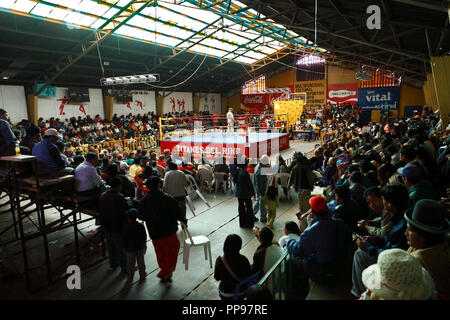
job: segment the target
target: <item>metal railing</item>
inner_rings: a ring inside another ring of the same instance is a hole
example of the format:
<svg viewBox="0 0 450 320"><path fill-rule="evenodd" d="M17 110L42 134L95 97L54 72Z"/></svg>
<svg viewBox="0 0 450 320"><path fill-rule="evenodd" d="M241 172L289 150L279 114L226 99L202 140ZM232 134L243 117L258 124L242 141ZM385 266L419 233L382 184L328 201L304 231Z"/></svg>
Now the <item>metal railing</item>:
<svg viewBox="0 0 450 320"><path fill-rule="evenodd" d="M138 137L126 139L113 140L105 141L99 143L91 144L85 144L81 146L84 153L88 153L91 148L102 150L102 149L111 148L116 150L120 148L124 151L134 151L140 148L143 150L153 149L158 147L159 142L156 136L146 136L144 137Z"/></svg>
<svg viewBox="0 0 450 320"><path fill-rule="evenodd" d="M284 300L289 299L292 295L292 287L293 283L292 278L292 273L293 267L292 260L289 253L286 251L282 256L264 275L258 284L267 287L271 291L272 295L275 300Z"/></svg>

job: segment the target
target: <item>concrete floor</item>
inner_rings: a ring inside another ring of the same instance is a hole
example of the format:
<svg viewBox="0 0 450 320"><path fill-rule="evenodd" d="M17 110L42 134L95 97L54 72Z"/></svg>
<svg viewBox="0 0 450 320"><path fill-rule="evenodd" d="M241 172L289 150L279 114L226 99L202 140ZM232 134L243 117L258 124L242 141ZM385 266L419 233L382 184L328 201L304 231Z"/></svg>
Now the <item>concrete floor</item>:
<svg viewBox="0 0 450 320"><path fill-rule="evenodd" d="M134 282L129 286L125 286L126 278L120 275L118 270L112 273L108 273L109 265L107 259L81 272L81 290L68 290L64 280L57 281L35 293L30 294L25 291L23 281L19 278L3 282L0 291L0 299L87 299L91 300L118 299L149 300L183 299L190 300L218 300L218 283L212 276L213 270L204 256L203 248L191 248L189 269L185 270L182 260L183 249L181 246L178 258L177 268L174 274L172 283L161 283L156 276L159 269L157 265L155 253L150 240L145 258L147 277L144 282L139 282L139 277L136 272ZM206 235L210 239L213 265L217 257L223 253L223 242L228 234L233 233L240 235L243 241L242 253L252 262L253 254L258 246L258 242L250 230L240 228L238 222L237 202L232 192L218 191L217 195L202 192L211 205L210 209L199 199L195 200L196 212L195 217L188 209L189 229L192 235ZM281 199L273 229L277 240L282 234L284 222L290 220L297 221L295 215L298 210L298 201L295 192L291 190L291 200ZM330 289L313 286L308 299L344 299L349 297L342 288L334 288ZM308 152L312 150L315 144L297 141L291 142L291 148L280 152L284 158L291 157L294 151ZM1 248L0 262L6 263L5 252L15 250L20 252L20 248L17 244ZM71 233L68 231L57 238L50 237L48 241L53 242L58 239L58 247L70 240ZM90 232L96 228L93 221L86 223L83 227L84 235L88 237ZM20 270L21 258L14 262L15 267ZM261 227L265 225L258 222L254 224ZM179 230L178 235L181 242L182 236ZM37 248L39 243L33 244Z"/></svg>

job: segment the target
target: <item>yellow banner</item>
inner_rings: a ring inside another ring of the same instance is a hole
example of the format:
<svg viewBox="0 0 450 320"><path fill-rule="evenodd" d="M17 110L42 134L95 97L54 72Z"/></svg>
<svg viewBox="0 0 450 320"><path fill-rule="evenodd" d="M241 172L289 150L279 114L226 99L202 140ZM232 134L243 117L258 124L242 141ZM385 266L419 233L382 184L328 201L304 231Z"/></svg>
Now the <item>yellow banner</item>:
<svg viewBox="0 0 450 320"><path fill-rule="evenodd" d="M324 80L319 80L317 81L308 81L296 82L294 86L294 93L305 92L307 95L307 99L305 107L311 107L319 105L326 105L327 94L326 81Z"/></svg>

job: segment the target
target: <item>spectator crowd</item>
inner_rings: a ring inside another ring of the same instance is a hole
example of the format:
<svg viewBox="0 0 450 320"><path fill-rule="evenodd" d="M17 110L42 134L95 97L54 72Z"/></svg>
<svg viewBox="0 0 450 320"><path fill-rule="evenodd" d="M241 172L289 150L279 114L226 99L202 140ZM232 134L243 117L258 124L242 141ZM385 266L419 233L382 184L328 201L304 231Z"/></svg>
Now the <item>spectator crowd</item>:
<svg viewBox="0 0 450 320"><path fill-rule="evenodd" d="M287 251L294 267L293 280L290 286L292 297L304 300L309 290L309 281L320 283L336 283L348 274L352 283L351 294L360 299L450 299L450 253L448 236L450 163L450 138L448 129L441 133L434 131L440 117L425 107L420 116L361 127L359 122L360 108L356 107L323 109L300 120L313 119L315 125L324 129L331 126L332 134L314 150L314 155L310 158L296 152L289 166L281 156L271 162L267 155L262 155L254 166L242 153L227 161L220 153L212 162L203 157L198 164L188 155L182 157L167 150L137 150L129 152L113 147L100 150L92 147L86 155L79 145L103 140L157 134L158 120L155 114L115 117L110 121L94 118L39 121L38 127L21 122L15 132L7 121L6 111L0 109L0 134L3 141L11 141L0 146L0 155L15 154L13 147L20 142L23 152L37 156L39 175L49 179L73 173L76 180L75 191L78 195L95 199L94 206L99 213L99 223L105 229L111 270L119 267L131 283L137 261L141 281L146 278L144 257L147 239L144 227L138 220L143 221L152 240L160 269L158 276L162 282L170 282L175 268L180 245L177 235L179 221L186 228L186 188L194 183L194 188L212 190L213 182L234 186L240 228L252 229L259 242L252 264L240 252L243 240L234 233L226 238L222 255L216 259L214 278L220 282L219 294L222 299L232 299L235 286L256 273L261 278ZM283 238L274 239L273 227L279 202L277 174L287 174L290 182L279 190L286 195L293 189L298 196L298 220L286 223ZM324 190L322 195L310 196L317 186ZM257 219L266 224L263 228L253 228ZM246 293L244 289L238 294L242 299Z"/></svg>

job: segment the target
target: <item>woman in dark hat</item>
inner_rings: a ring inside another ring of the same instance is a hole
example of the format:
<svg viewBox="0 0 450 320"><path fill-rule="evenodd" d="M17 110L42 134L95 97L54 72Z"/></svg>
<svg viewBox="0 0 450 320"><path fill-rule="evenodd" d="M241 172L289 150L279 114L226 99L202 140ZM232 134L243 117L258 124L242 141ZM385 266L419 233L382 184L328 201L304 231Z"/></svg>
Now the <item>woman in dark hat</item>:
<svg viewBox="0 0 450 320"><path fill-rule="evenodd" d="M407 228L405 233L409 247L408 252L417 258L425 269L427 269L435 282L436 289L441 296L450 299L450 249L444 235L449 231L449 223L446 218L447 214L447 208L438 202L430 199L422 199L415 204L414 209L407 210L404 216L407 223Z"/></svg>

